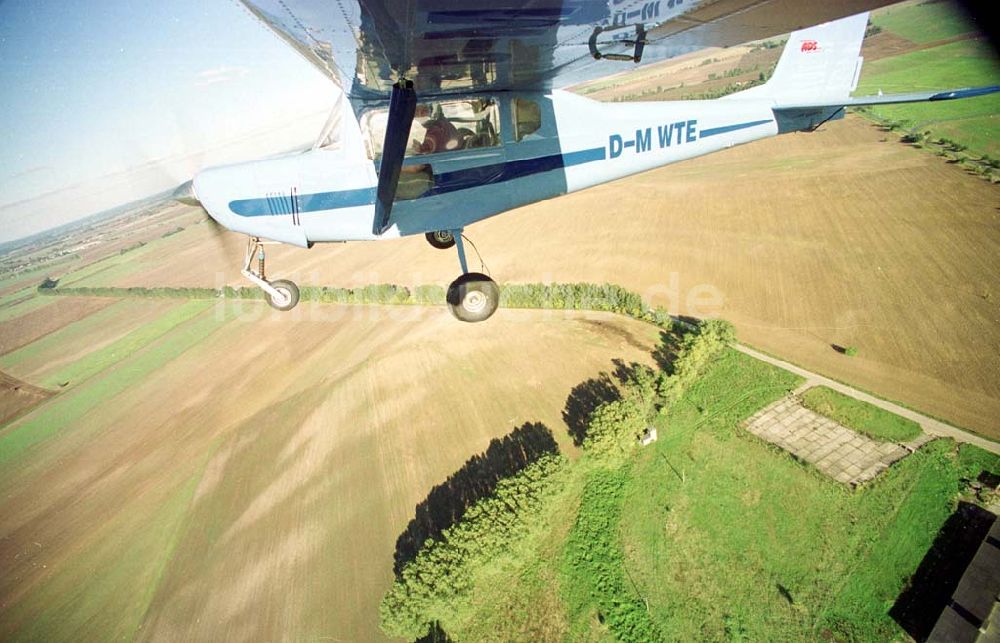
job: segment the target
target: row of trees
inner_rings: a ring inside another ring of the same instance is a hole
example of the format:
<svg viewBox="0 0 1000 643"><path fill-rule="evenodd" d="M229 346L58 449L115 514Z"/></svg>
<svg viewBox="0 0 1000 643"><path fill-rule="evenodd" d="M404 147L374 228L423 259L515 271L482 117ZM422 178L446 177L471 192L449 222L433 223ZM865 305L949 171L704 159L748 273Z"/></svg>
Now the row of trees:
<svg viewBox="0 0 1000 643"><path fill-rule="evenodd" d="M630 477L629 456L637 448L637 439L668 403L672 403L734 338L732 326L722 321L704 321L679 341L669 372L634 364L623 372L620 397L597 407L590 415L581 464L573 464L557 453L545 453L514 475L499 480L492 494L476 502L460 519L435 537L426 539L415 555L397 569L397 579L380 604L381 627L386 634L414 639L426 635L436 622L455 623L469 613L469 596L478 572L516 548L542 513L551 510L553 499L574 473L587 476L577 516L563 550L564 595L573 608L595 605L604 621L620 640L658 640L662 638L635 587L628 580L619 532L623 498ZM523 287L516 300L522 304L541 301L543 297L583 291ZM568 302L570 297L552 300Z"/></svg>
<svg viewBox="0 0 1000 643"><path fill-rule="evenodd" d="M146 298L209 299L219 297L220 291L208 288L142 287L113 287L109 286L87 287L57 287L55 281L48 279L36 289L40 294L49 295L82 296Z"/></svg>
<svg viewBox="0 0 1000 643"><path fill-rule="evenodd" d="M639 295L618 285L581 283L567 284L536 284L508 284L501 286L500 305L507 308L561 309L606 311L622 314L657 325L666 330L671 329L672 319L665 309L648 307ZM423 285L410 288L393 284L377 284L354 288L300 286L300 300L305 301L347 304L401 304L440 305L445 303L446 290L438 285ZM265 295L259 288L226 286L220 289L205 288L133 287L55 287L49 284L38 287L41 293L83 296L262 299Z"/></svg>
<svg viewBox="0 0 1000 643"><path fill-rule="evenodd" d="M732 325L724 320L706 320L682 337L668 371L657 371L641 365L635 365L622 387L623 391L621 398L598 406L591 415L583 445L586 450L616 461L633 450L639 438L651 423L693 383L725 348L735 342L735 332Z"/></svg>
<svg viewBox="0 0 1000 643"><path fill-rule="evenodd" d="M472 588L475 571L508 553L514 544L526 535L531 516L537 515L547 499L559 488L560 473L566 470L567 460L559 454L545 454L513 476L500 481L492 495L479 501L465 512L462 520L445 530L439 539L428 539L412 561L405 565L380 605L380 621L382 630L390 636L404 637L412 640L427 635L434 623L453 621L457 612L461 611L459 604Z"/></svg>

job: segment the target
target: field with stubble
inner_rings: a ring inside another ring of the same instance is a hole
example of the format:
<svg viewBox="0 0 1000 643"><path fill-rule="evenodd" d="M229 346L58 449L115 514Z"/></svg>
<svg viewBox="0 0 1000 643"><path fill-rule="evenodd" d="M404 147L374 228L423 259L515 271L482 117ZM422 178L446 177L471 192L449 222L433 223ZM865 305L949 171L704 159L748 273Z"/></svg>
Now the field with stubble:
<svg viewBox="0 0 1000 643"><path fill-rule="evenodd" d="M528 422L544 424L564 448L572 449L561 412L573 387L614 367L612 359L651 361L650 352L659 340L656 328L607 314L501 310L488 325L458 324L444 310L413 307L345 307L303 304L291 315L273 313L260 302L190 302L168 306L158 301L127 300L110 305L128 309L141 331L187 307L185 319L0 430L0 638L46 640L142 638L153 640L379 640L377 603L392 581L394 546L421 499L488 444ZM128 330L123 324L89 324L83 319L65 327L78 347L87 334L98 356ZM25 373L42 373L25 361Z"/></svg>
<svg viewBox="0 0 1000 643"><path fill-rule="evenodd" d="M1000 263L999 188L938 157L899 142L898 137L859 117L850 116L810 134L792 134L747 145L519 209L467 229L495 278L503 282L614 282L642 294L651 304L666 306L672 313L702 317L720 316L733 321L743 341L788 360L994 438L1000 437ZM435 251L420 237L387 242L320 245L309 251L279 246L270 251L269 272L308 284L355 286L386 282L404 285L446 284L459 273L454 251ZM81 285L216 287L242 283L237 270L243 248L237 234L214 239L205 225L196 225L125 263L81 281ZM835 349L857 347L858 355L850 358Z"/></svg>

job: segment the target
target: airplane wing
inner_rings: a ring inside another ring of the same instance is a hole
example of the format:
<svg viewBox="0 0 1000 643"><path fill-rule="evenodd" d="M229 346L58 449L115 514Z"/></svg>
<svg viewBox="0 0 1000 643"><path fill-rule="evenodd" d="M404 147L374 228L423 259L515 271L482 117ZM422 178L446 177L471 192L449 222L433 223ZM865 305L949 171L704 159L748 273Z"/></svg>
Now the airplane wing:
<svg viewBox="0 0 1000 643"><path fill-rule="evenodd" d="M334 82L353 100L388 101L392 84L403 77L413 82L416 93L425 97L483 91L550 90L632 69L639 63L655 62L708 47L728 46L765 38L889 4L895 0L637 0L378 0L241 0L248 10Z"/></svg>

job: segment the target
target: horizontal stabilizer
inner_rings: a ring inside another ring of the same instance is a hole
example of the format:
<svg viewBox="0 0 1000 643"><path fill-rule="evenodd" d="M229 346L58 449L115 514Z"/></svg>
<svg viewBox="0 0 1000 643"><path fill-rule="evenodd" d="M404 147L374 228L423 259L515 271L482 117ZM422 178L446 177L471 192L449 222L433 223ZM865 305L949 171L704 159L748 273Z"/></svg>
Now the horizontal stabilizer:
<svg viewBox="0 0 1000 643"><path fill-rule="evenodd" d="M983 87L912 93L890 94L884 94L856 97L850 97L835 101L796 102L795 104L779 104L774 107L775 111L782 110L800 110L845 107L853 107L905 103L953 100L986 95L1000 91L1000 85Z"/></svg>

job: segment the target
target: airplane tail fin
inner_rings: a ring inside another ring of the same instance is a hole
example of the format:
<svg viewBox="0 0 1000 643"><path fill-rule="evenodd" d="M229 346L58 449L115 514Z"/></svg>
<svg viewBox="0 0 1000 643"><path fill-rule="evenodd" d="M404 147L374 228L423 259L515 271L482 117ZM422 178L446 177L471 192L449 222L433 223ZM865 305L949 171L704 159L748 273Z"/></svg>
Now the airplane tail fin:
<svg viewBox="0 0 1000 643"><path fill-rule="evenodd" d="M729 98L771 98L777 108L809 102L835 103L847 99L851 92L856 88L863 60L859 55L868 20L868 12L793 32L790 36L772 76L765 84L730 96Z"/></svg>

